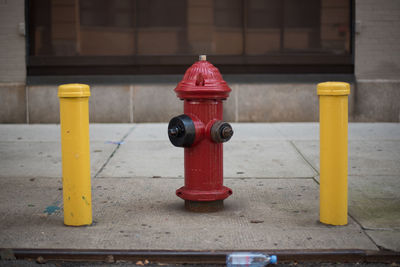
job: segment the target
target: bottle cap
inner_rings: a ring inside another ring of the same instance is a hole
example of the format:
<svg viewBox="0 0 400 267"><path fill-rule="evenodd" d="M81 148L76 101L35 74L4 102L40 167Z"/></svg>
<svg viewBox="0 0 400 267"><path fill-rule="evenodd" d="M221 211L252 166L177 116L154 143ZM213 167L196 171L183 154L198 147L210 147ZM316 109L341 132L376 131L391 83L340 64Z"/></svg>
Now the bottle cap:
<svg viewBox="0 0 400 267"><path fill-rule="evenodd" d="M272 264L276 264L277 262L277 256L275 255L271 255L270 257L270 261Z"/></svg>

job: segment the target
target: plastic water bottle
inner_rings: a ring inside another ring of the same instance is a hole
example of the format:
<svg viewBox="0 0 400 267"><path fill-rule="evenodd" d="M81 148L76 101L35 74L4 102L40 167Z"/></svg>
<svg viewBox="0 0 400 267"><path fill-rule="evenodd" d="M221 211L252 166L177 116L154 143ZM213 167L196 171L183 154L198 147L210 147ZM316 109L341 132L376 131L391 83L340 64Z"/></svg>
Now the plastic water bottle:
<svg viewBox="0 0 400 267"><path fill-rule="evenodd" d="M269 255L261 253L255 252L233 252L235 253L228 254L226 259L226 263L227 267L242 267L246 266L251 267L262 267L267 265L271 263L272 264L276 264L277 262L277 257L274 255Z"/></svg>

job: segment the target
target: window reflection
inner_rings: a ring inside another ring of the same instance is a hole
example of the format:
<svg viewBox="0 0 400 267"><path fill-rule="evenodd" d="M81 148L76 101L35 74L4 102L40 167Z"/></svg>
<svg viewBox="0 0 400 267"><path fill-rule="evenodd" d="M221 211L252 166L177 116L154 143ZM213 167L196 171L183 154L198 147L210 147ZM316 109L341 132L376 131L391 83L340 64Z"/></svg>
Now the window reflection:
<svg viewBox="0 0 400 267"><path fill-rule="evenodd" d="M32 0L30 5L31 29L31 55L72 56L124 56L141 55L146 56L169 55L191 55L195 54L251 56L291 53L309 53L350 54L350 1L344 0L169 0Z"/></svg>

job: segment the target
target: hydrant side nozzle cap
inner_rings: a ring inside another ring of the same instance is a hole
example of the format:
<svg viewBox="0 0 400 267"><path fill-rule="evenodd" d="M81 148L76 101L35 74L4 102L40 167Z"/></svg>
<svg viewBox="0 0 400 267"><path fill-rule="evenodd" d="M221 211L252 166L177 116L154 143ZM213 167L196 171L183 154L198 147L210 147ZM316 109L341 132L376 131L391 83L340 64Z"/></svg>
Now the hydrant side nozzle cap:
<svg viewBox="0 0 400 267"><path fill-rule="evenodd" d="M349 95L350 93L350 85L349 83L341 82L322 82L324 83L319 83L317 87L317 94L320 95L333 95L331 96L340 95Z"/></svg>
<svg viewBox="0 0 400 267"><path fill-rule="evenodd" d="M90 89L89 85L83 84L79 84L75 83L77 84L64 84L59 86L58 89L58 97L89 97L90 95Z"/></svg>

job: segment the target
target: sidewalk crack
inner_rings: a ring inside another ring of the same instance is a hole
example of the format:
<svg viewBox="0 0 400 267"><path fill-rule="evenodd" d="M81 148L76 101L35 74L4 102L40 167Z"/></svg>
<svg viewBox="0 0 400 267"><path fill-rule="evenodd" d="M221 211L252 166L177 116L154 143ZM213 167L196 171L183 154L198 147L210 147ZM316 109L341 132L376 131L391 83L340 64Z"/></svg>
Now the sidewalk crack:
<svg viewBox="0 0 400 267"><path fill-rule="evenodd" d="M136 125L134 125L134 126L130 128L126 134L122 137L113 151L101 167L96 173L93 178L97 178L98 176L103 170L118 150L125 140L132 132L136 127Z"/></svg>

